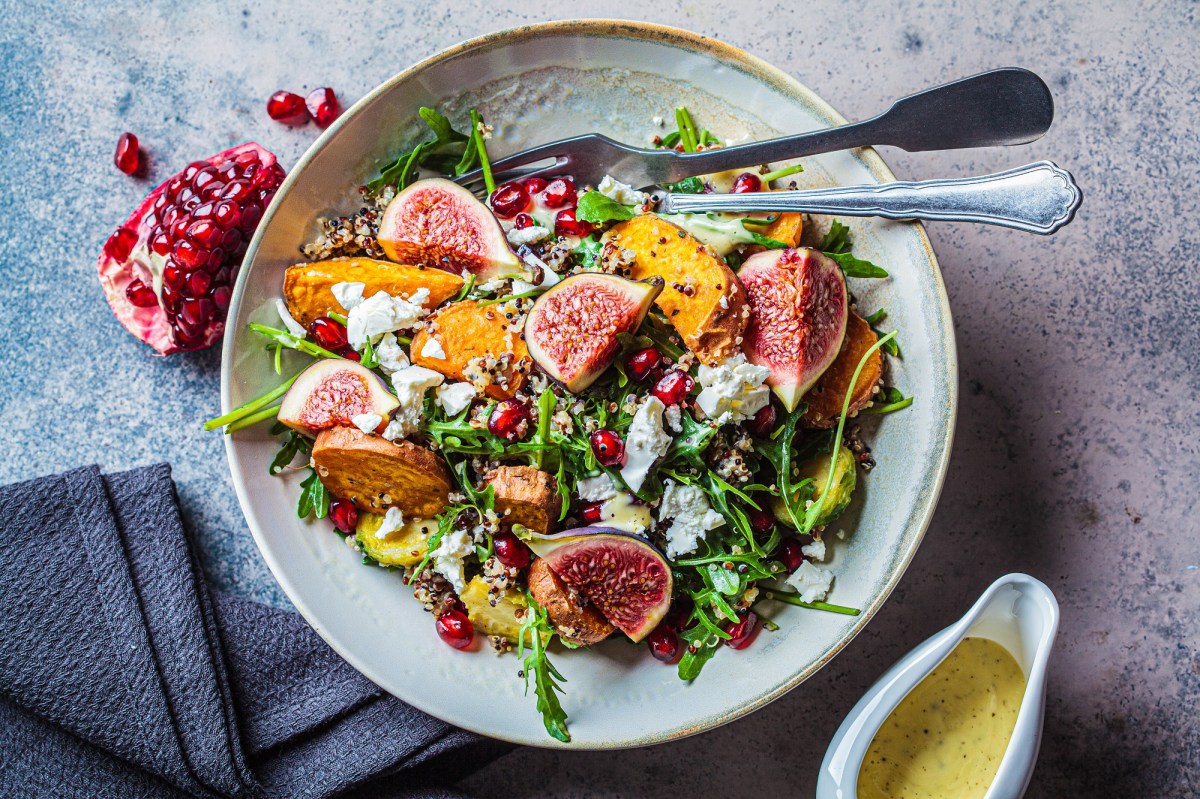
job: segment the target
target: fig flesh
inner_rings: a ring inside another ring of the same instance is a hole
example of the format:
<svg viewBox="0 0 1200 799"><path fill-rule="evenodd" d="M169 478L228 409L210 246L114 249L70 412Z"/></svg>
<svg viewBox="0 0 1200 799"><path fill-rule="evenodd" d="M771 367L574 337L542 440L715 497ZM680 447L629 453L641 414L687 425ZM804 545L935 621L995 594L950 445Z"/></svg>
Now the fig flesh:
<svg viewBox="0 0 1200 799"><path fill-rule="evenodd" d="M645 281L635 281L603 273L581 273L566 278L538 298L527 317L524 328L525 342L531 356L552 377L560 382L571 392L578 393L592 384L613 361L619 350L618 335L636 331L664 286L663 278L657 276Z"/></svg>
<svg viewBox="0 0 1200 799"><path fill-rule="evenodd" d="M470 272L481 282L497 277L527 274L520 261L509 247L502 228L489 209L467 190L448 180L438 178L417 181L396 195L385 209L378 234L378 242L389 258L400 263L434 267L455 273Z"/></svg>
<svg viewBox="0 0 1200 799"><path fill-rule="evenodd" d="M755 254L746 260L737 274L747 292L750 315L742 346L748 361L771 370L767 382L790 413L800 400L837 358L846 329L848 310L847 290L842 272L837 263L815 249L771 250Z"/></svg>
<svg viewBox="0 0 1200 799"><path fill-rule="evenodd" d="M380 421L375 430L383 430L392 411L398 407L399 401L387 388L383 381L368 369L353 361L342 359L326 359L317 361L300 374L283 399L278 416L280 422L305 435L314 436L321 431L339 426L356 426L355 417L370 414L378 415Z"/></svg>
<svg viewBox="0 0 1200 799"><path fill-rule="evenodd" d="M606 619L635 642L641 641L657 626L669 609L673 586L673 578L667 561L646 539L610 528L590 527L565 531L553 536L535 536L529 543L530 547L563 582L580 593L604 615Z"/></svg>

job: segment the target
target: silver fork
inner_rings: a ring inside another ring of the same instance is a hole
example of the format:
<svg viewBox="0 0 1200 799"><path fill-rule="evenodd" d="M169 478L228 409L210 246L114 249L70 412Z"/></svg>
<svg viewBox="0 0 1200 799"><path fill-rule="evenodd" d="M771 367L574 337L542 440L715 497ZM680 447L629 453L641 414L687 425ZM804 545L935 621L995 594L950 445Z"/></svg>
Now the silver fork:
<svg viewBox="0 0 1200 799"><path fill-rule="evenodd" d="M1034 141L1044 134L1053 120L1053 99L1045 83L1036 74L1020 68L1004 68L975 75L900 99L885 112L866 121L764 141L694 153L679 153L672 149L653 150L629 146L597 133L552 142L497 160L492 166L495 183L536 176L571 175L578 185L596 185L606 174L638 188L677 182L688 177L868 145L892 145L911 152L1021 144ZM477 169L455 180L481 196L484 191L482 171Z"/></svg>

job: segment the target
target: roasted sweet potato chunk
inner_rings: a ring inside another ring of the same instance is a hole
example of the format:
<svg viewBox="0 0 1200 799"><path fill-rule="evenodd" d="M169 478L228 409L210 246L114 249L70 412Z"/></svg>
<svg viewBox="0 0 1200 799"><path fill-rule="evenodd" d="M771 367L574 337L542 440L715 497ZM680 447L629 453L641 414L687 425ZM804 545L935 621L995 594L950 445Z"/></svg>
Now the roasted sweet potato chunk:
<svg viewBox="0 0 1200 799"><path fill-rule="evenodd" d="M335 427L319 433L312 450L312 459L320 480L332 495L352 501L359 510L382 513L391 507L398 507L407 516L432 517L445 510L451 485L449 474L440 457L428 449L403 440L392 442L378 436L364 434L356 427Z"/></svg>
<svg viewBox="0 0 1200 799"><path fill-rule="evenodd" d="M431 317L434 332L424 329L414 335L410 350L412 363L437 371L451 379L474 381L473 377L496 370L485 390L487 396L497 399L511 398L525 382L532 366L532 360L519 330L512 332L507 329L510 322L496 305L481 305L475 301L462 301L444 307ZM431 337L435 339L445 357L424 353ZM507 362L499 366L487 363L488 359L499 361L506 358Z"/></svg>
<svg viewBox="0 0 1200 799"><path fill-rule="evenodd" d="M364 297L370 297L380 291L393 295L410 296L422 287L429 290L429 298L423 305L430 310L456 295L463 285L462 278L450 272L421 266L413 266L366 258L352 257L297 264L289 267L285 273L283 294L290 313L306 329L312 321L331 312L347 313L331 293L331 286L341 282L360 282L364 284Z"/></svg>
<svg viewBox="0 0 1200 799"><path fill-rule="evenodd" d="M879 339L870 326L859 314L851 312L847 319L846 331L839 353L834 361L802 399L809 406L801 418L801 424L811 428L830 428L836 424L854 372L863 355ZM883 359L881 352L877 349L866 362L853 391L848 414L851 418L870 402L876 386L882 377Z"/></svg>
<svg viewBox="0 0 1200 799"><path fill-rule="evenodd" d="M493 486L495 494L495 509L508 523L518 523L543 534L550 533L555 525L561 508L561 500L557 493L557 481L553 475L529 466L519 465L497 467L488 476L485 484Z"/></svg>
<svg viewBox="0 0 1200 799"><path fill-rule="evenodd" d="M679 227L654 214L643 214L616 225L605 234L605 241L636 254L631 277L641 280L658 274L665 280L665 288L654 301L703 364L716 365L738 352L748 318L746 295L740 283L724 261L697 239Z"/></svg>
<svg viewBox="0 0 1200 799"><path fill-rule="evenodd" d="M550 620L563 638L574 643L589 645L605 640L615 629L600 612L567 586L549 567L544 560L537 558L530 565L527 578L528 587L537 603L546 610Z"/></svg>
<svg viewBox="0 0 1200 799"><path fill-rule="evenodd" d="M799 213L788 212L779 214L776 219L759 231L765 236L783 242L790 247L797 246L803 231L803 214Z"/></svg>

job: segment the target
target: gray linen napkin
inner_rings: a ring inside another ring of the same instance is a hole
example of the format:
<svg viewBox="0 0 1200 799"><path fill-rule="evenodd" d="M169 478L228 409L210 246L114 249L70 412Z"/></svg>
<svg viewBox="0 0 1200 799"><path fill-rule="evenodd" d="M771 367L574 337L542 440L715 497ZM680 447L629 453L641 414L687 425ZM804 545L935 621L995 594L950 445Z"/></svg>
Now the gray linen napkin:
<svg viewBox="0 0 1200 799"><path fill-rule="evenodd" d="M95 466L0 488L0 795L119 797L321 797L339 795L428 798L460 796L445 787L508 750L509 746L450 727L386 694L343 661L295 614L208 590L180 517L168 466L164 464L104 477Z"/></svg>

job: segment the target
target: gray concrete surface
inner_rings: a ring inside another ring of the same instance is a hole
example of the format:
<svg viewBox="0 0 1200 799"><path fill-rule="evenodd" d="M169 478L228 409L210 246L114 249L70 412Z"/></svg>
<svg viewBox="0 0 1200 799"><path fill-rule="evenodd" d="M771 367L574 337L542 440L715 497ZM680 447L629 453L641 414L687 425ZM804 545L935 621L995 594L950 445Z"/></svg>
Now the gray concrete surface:
<svg viewBox="0 0 1200 799"><path fill-rule="evenodd" d="M1195 2L1041 4L808 2L569 2L501 9L480 0L367 4L301 0L290 3L52 4L0 0L0 294L1 410L8 444L0 479L15 480L95 461L114 469L164 459L173 463L186 513L203 540L205 565L218 585L250 596L285 603L247 535L230 484L219 439L197 425L218 407L218 351L160 360L121 331L106 309L94 276L94 256L106 236L150 186L193 157L254 138L292 162L315 136L314 128L288 130L266 119L262 100L274 89L333 85L348 102L420 57L482 32L551 17L596 16L650 19L721 37L790 70L851 118L876 112L888 99L922 86L1011 63L1042 73L1056 93L1058 120L1045 140L1016 150L914 155L883 152L901 178L973 174L1047 157L1074 171L1086 194L1079 220L1052 240L973 226L930 225L930 233L945 272L959 337L962 387L959 433L941 505L921 550L891 601L864 634L825 670L777 703L740 722L686 741L647 750L613 753L518 751L465 781L483 797L809 796L825 743L858 695L899 655L957 616L991 579L1013 569L1037 575L1058 593L1064 616L1051 682L1042 758L1028 796L1191 796L1200 791L1200 568L1196 515L1199 374L1193 341L1200 326L1200 225L1195 214L1200 142L1200 29ZM113 142L127 128L142 137L154 168L145 182L127 180L110 166Z"/></svg>

